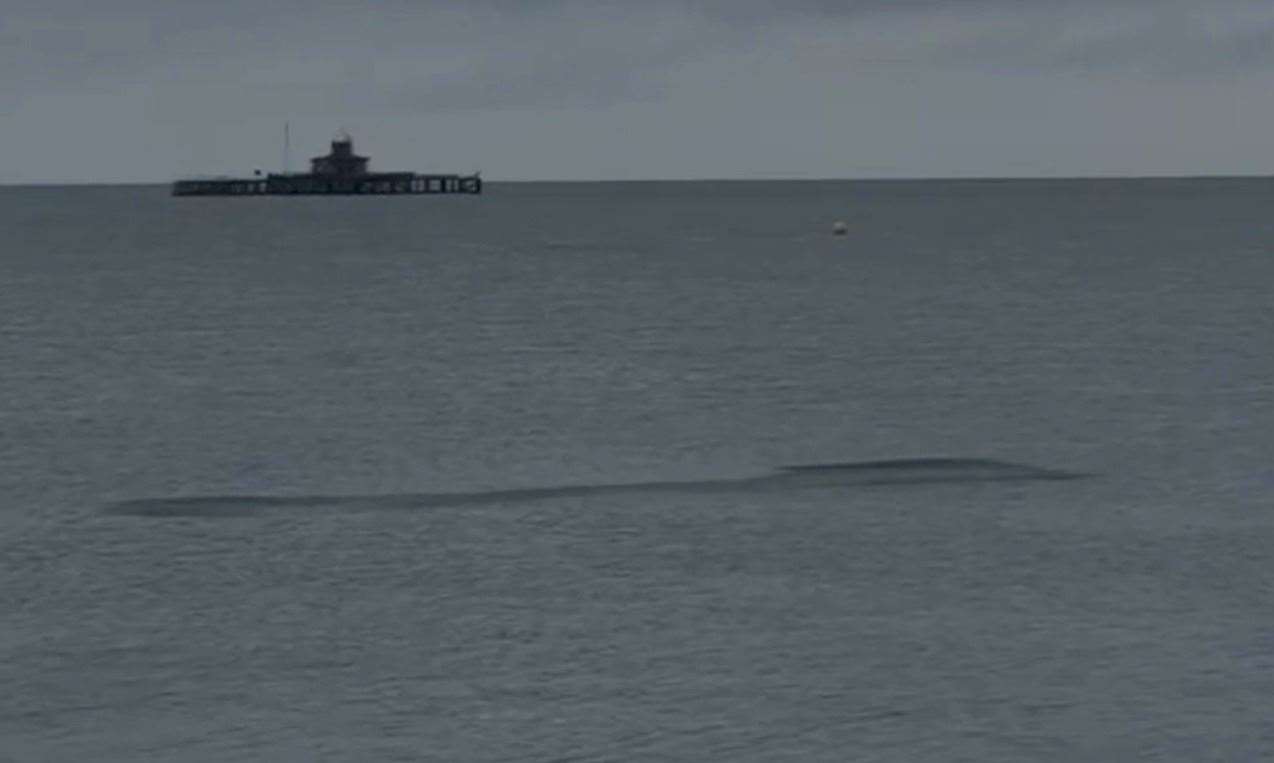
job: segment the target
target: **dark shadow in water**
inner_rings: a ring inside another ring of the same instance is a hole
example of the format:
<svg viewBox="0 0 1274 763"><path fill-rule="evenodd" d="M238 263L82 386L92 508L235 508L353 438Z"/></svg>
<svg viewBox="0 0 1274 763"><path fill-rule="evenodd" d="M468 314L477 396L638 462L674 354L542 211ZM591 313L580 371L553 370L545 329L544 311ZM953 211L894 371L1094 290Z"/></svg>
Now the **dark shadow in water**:
<svg viewBox="0 0 1274 763"><path fill-rule="evenodd" d="M469 492L362 495L311 495L285 496L251 495L186 496L132 499L108 505L104 510L109 514L148 517L217 517L250 516L272 510L285 508L367 510L417 509L519 503L548 499L621 494L688 494L792 490L813 487L854 487L950 483L1065 480L1087 475L986 459L924 458L914 459L790 466L762 476L694 481L667 481L582 485Z"/></svg>

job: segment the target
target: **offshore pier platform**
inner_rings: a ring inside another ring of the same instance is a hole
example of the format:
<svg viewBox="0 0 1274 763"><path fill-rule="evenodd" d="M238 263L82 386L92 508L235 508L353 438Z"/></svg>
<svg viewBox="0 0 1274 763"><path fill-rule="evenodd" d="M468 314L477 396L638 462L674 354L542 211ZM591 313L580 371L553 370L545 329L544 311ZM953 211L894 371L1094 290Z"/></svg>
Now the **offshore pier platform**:
<svg viewBox="0 0 1274 763"><path fill-rule="evenodd" d="M311 159L311 170L307 173L271 173L263 177L259 172L252 178L181 179L173 182L172 195L177 196L327 195L391 194L482 194L482 181L479 175L421 174L410 172L370 172L368 168L369 158L354 154L352 137L341 131L332 142L329 154Z"/></svg>

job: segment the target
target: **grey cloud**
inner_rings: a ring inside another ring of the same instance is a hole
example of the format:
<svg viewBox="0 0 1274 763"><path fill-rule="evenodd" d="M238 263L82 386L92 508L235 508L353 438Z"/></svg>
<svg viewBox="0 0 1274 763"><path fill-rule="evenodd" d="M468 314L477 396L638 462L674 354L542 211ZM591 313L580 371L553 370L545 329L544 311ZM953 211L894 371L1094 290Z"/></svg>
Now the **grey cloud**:
<svg viewBox="0 0 1274 763"><path fill-rule="evenodd" d="M1170 45L1185 36L1195 49L1210 51L1199 62L1234 57L1239 65L1266 66L1265 38L1254 39L1246 28L1209 28L1210 20L1263 13L1266 21L1274 21L1274 12L1267 5L1240 0L1220 0L1204 6L1159 0L827 0L650 0L639 4L626 1L544 0L532 3L509 0L476 0L465 4L395 0L347 2L285 0L268 3L227 0L217 3L180 3L155 0L92 3L84 1L50 0L46 3L19 2L0 18L0 50L7 51L7 63L26 69L121 78L162 65L227 56L251 58L304 54L307 49L328 48L335 55L372 55L451 42L486 49L496 61L504 47L518 48L541 38L546 56L571 39L596 42L580 47L600 60L618 57L646 41L652 21L692 28L709 48L727 40L738 46L764 44L767 36L794 26L850 25L858 21L897 20L917 28L977 26L962 42L967 49L985 43L1007 62L1016 54L1025 65L1041 61L1040 51L1028 44L1016 46L994 39L1001 26L1046 27L1017 35L1025 43L1050 28L1067 28L1092 17L1134 19L1139 30L1125 37L1096 36L1064 51L1058 38L1047 47L1062 64L1078 56L1095 66L1138 58L1171 56ZM931 40L943 47L960 48L961 40Z"/></svg>
<svg viewBox="0 0 1274 763"><path fill-rule="evenodd" d="M840 160L858 166L899 165L899 172L955 171L951 153L936 149L959 135L1006 167L1002 141L976 142L1006 127L988 114L1024 99L1044 105L1070 97L1072 110L1090 108L1098 121L1123 101L1129 72L1154 81L1155 110L1208 82L1221 94L1254 92L1274 74L1274 7L1265 0L872 0L473 0L463 3L438 0L222 0L213 4L170 0L0 0L0 113L9 129L40 139L49 123L59 124L63 146L98 122L108 122L123 140L170 142L168 159L119 156L129 172L185 161L188 145L211 146L197 164L237 161L252 135L284 119L310 121L316 131L351 116L378 122L382 135L400 129L404 147L414 119L485 156L492 142L513 144L534 130L546 164L619 174L664 156L676 172L725 172L735 155L778 172L816 172ZM534 156L511 152L500 160L525 176L541 172ZM1049 163L1028 132L1018 129L1006 137L1021 142L1020 154ZM77 161L110 167L107 155L84 153ZM38 168L40 163L13 156L8 166ZM1108 131L1084 139L1105 142ZM594 160L577 158L585 146Z"/></svg>
<svg viewBox="0 0 1274 763"><path fill-rule="evenodd" d="M1178 6L1166 5L1153 9L1127 9L1122 13L1106 13L1098 17L1070 18L1052 11L1009 20L957 35L931 52L932 60L977 65L990 65L1002 70L1061 70L1092 74L1129 72L1158 77L1190 77L1274 70L1274 8L1256 9L1234 5L1231 13L1204 13Z"/></svg>

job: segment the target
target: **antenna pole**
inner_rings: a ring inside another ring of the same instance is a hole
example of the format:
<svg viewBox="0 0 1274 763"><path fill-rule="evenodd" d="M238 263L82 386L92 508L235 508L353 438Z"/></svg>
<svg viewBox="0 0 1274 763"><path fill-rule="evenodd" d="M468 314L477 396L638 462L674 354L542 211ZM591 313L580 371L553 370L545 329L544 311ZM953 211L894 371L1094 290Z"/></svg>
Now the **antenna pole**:
<svg viewBox="0 0 1274 763"><path fill-rule="evenodd" d="M289 122L285 121L284 130L283 155L283 173L287 175L290 171L290 126Z"/></svg>

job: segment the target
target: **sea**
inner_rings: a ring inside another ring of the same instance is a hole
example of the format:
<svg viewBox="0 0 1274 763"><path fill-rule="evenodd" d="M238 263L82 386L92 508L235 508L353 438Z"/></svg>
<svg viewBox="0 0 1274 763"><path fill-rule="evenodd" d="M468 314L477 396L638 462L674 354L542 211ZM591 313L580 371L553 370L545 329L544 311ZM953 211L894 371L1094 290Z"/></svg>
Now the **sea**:
<svg viewBox="0 0 1274 763"><path fill-rule="evenodd" d="M1274 757L1274 179L489 184L484 196L172 198L164 186L6 187L0 199L0 761L1258 761Z"/></svg>

